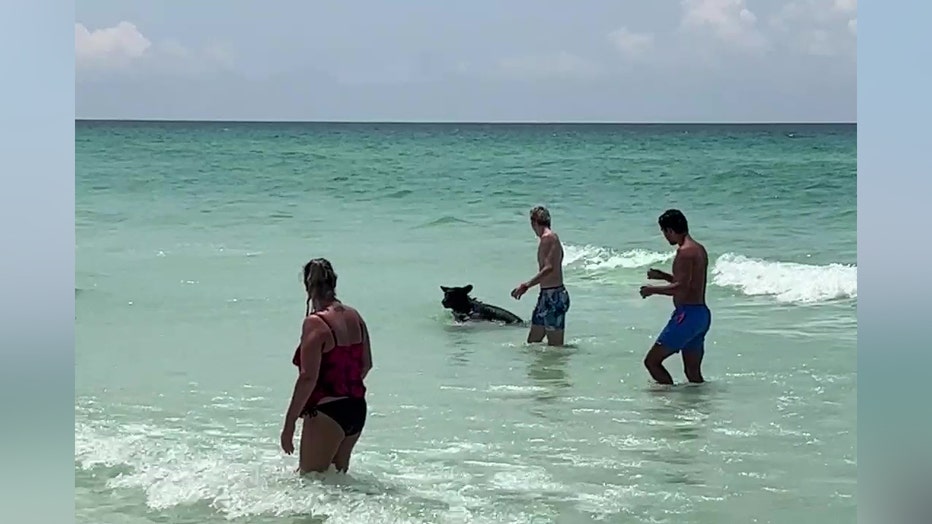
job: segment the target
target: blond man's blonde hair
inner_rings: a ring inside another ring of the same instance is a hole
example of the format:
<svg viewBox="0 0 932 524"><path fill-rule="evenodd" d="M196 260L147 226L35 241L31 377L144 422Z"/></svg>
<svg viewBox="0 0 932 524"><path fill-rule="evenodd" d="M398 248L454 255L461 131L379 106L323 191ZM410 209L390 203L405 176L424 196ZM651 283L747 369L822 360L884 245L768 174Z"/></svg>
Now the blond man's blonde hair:
<svg viewBox="0 0 932 524"><path fill-rule="evenodd" d="M549 211L546 207L542 206L537 206L532 208L530 212L530 219L536 223L543 226L547 227L551 227L551 216Z"/></svg>

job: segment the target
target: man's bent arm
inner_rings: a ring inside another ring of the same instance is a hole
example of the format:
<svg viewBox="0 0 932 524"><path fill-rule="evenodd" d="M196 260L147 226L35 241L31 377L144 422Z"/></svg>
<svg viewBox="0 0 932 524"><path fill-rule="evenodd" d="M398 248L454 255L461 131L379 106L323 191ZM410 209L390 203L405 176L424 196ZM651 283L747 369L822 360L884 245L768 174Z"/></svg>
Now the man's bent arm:
<svg viewBox="0 0 932 524"><path fill-rule="evenodd" d="M660 286L647 286L652 293L661 295L672 296L676 294L680 289L688 287L692 279L692 273L694 265L692 260L695 255L691 252L681 252L675 258L673 266L673 275L665 275L672 277L668 280L671 284Z"/></svg>

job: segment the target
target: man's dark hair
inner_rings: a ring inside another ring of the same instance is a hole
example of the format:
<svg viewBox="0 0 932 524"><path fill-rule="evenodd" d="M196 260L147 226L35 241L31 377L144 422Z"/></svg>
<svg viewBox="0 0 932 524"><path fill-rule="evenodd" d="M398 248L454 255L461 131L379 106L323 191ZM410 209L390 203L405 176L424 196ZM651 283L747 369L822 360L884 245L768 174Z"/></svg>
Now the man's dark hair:
<svg viewBox="0 0 932 524"><path fill-rule="evenodd" d="M670 230L677 234L688 234L688 223L686 218L680 210L674 209L670 209L666 211L659 217L658 222L661 229Z"/></svg>

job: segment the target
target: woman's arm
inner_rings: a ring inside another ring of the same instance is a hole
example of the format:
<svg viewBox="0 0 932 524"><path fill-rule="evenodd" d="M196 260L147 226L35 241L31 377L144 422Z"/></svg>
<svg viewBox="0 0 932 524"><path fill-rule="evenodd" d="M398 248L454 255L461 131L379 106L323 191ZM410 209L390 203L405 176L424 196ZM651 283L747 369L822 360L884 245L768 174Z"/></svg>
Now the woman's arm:
<svg viewBox="0 0 932 524"><path fill-rule="evenodd" d="M285 416L285 426L291 426L295 424L307 402L316 384L318 377L322 353L323 342L317 320L312 317L306 317L302 329L302 336L300 348L301 364L298 377L295 384L292 399Z"/></svg>
<svg viewBox="0 0 932 524"><path fill-rule="evenodd" d="M362 333L362 339L364 348L362 377L365 378L370 370L372 369L372 363L370 339L368 330L365 322L360 316L360 322Z"/></svg>

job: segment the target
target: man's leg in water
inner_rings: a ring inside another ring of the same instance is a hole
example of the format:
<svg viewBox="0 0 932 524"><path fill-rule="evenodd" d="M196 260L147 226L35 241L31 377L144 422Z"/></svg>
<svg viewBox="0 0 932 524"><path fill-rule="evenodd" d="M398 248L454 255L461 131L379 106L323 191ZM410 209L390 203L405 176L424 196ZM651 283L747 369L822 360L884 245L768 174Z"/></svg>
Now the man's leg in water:
<svg viewBox="0 0 932 524"><path fill-rule="evenodd" d="M537 343L541 342L544 338L546 333L544 326L540 325L532 325L528 334L527 343Z"/></svg>
<svg viewBox="0 0 932 524"><path fill-rule="evenodd" d="M676 308L654 344L645 357L644 364L654 380L661 384L673 385L673 381L671 376L661 363L671 355L683 349L687 342L695 338L695 331L691 331L691 326L686 322L686 311L680 308Z"/></svg>
<svg viewBox="0 0 932 524"><path fill-rule="evenodd" d="M662 364L664 360L676 352L664 346L658 342L654 344L645 357L644 364L653 379L660 384L672 385L673 381L672 377Z"/></svg>
<svg viewBox="0 0 932 524"><path fill-rule="evenodd" d="M546 332L547 340L549 346L559 347L564 345L564 332L561 328L561 330L552 330Z"/></svg>
<svg viewBox="0 0 932 524"><path fill-rule="evenodd" d="M684 370L687 380L691 383L703 383L704 379L702 375L701 368L705 347L705 339L711 325L711 312L705 307L705 316L702 309L694 309L691 313L698 332L693 338L683 344L682 355Z"/></svg>
<svg viewBox="0 0 932 524"><path fill-rule="evenodd" d="M548 344L555 347L564 345L565 316L565 312L558 310L551 309L547 314L545 328Z"/></svg>
<svg viewBox="0 0 932 524"><path fill-rule="evenodd" d="M684 345L682 352L682 356L684 367L684 371L688 381L692 383L703 383L704 379L701 372L701 365L704 354L704 344L706 335L708 331L708 324L698 335Z"/></svg>
<svg viewBox="0 0 932 524"><path fill-rule="evenodd" d="M570 305L569 293L563 288L559 290L552 292L548 302L548 307L545 318L545 325L547 333L548 346L564 346L565 317Z"/></svg>
<svg viewBox="0 0 932 524"><path fill-rule="evenodd" d="M539 296L531 317L531 327L527 339L528 344L542 342L546 334L545 325L545 313L546 311L543 293Z"/></svg>
<svg viewBox="0 0 932 524"><path fill-rule="evenodd" d="M531 319L532 327L528 339L529 343L541 342L546 335L548 346L562 346L564 342L565 314L568 309L569 301L565 291L559 291L551 289L541 290L541 291Z"/></svg>
<svg viewBox="0 0 932 524"><path fill-rule="evenodd" d="M682 351L682 356L684 367L684 371L688 381L692 383L703 383L704 379L701 372L701 365L704 354L703 349L692 349Z"/></svg>

